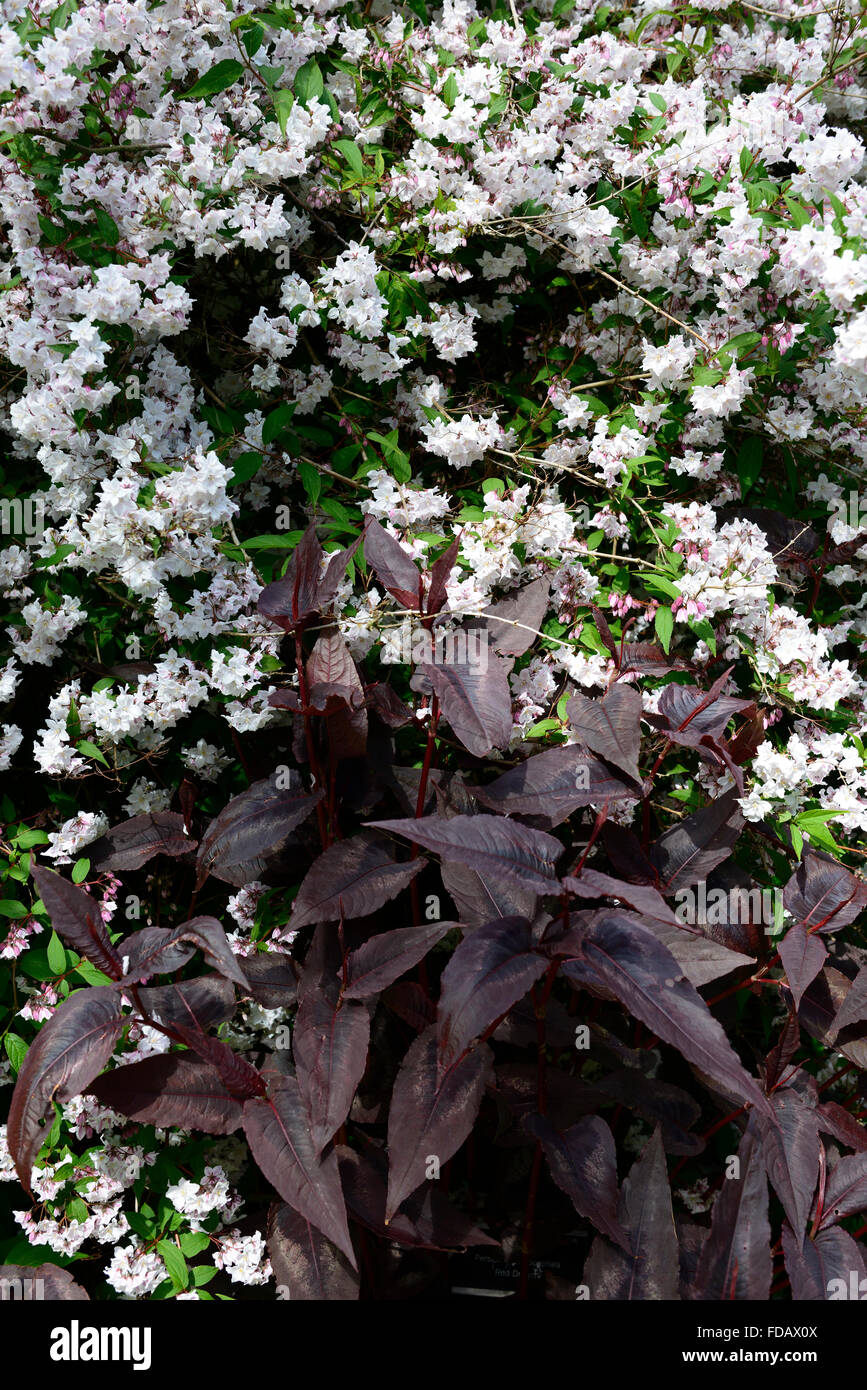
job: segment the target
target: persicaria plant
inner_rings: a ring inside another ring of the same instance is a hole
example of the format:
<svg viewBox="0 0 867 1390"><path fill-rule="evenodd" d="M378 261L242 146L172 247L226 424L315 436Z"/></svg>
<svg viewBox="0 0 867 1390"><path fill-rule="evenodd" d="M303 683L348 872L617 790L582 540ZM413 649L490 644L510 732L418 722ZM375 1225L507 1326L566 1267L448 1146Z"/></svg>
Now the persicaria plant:
<svg viewBox="0 0 867 1390"><path fill-rule="evenodd" d="M815 1301L862 1297L867 1271L866 1015L867 433L867 26L862 6L812 0L604 6L573 0L182 3L178 0L8 0L0 26L0 432L1 629L0 818L0 1079L9 1114L0 1131L0 1280L37 1279L52 1299L418 1301L506 1291L519 1300Z"/></svg>

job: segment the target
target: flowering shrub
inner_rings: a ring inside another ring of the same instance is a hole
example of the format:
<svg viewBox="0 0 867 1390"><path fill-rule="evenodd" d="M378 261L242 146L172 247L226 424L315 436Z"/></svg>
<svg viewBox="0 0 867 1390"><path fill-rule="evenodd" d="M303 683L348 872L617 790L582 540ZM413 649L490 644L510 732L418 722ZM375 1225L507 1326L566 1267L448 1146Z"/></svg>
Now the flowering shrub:
<svg viewBox="0 0 867 1390"><path fill-rule="evenodd" d="M831 1299L866 1276L867 1142L861 1122L867 1047L865 672L867 543L866 27L858 0L603 6L569 0L372 4L190 0L6 0L0 32L0 202L5 230L0 311L4 664L0 667L3 865L0 1010L9 1111L0 1154L3 1270L61 1267L63 1297L421 1299L499 1279L525 1298Z"/></svg>

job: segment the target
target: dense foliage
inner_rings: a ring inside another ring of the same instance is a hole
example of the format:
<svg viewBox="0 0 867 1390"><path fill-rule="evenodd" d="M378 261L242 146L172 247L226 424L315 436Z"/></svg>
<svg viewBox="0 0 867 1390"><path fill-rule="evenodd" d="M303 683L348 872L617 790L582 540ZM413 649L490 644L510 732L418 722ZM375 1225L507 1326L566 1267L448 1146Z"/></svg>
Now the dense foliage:
<svg viewBox="0 0 867 1390"><path fill-rule="evenodd" d="M867 21L860 0L624 5L302 0L265 9L255 0L4 0L0 28L0 394L3 605L0 998L8 1122L0 1131L0 1265L6 1275L39 1266L59 1298L424 1299L497 1282L525 1298L814 1300L854 1296L865 1269L867 1002L865 923L867 548Z"/></svg>

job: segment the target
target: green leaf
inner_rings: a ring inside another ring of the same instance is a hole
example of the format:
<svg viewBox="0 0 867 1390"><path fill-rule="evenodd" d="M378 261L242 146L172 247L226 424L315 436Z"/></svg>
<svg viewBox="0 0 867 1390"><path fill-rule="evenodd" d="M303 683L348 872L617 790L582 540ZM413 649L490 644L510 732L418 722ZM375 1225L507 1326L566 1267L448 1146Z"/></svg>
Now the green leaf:
<svg viewBox="0 0 867 1390"><path fill-rule="evenodd" d="M283 88L273 91L274 108L281 133L285 137L288 122L288 118L294 104L294 94L288 89Z"/></svg>
<svg viewBox="0 0 867 1390"><path fill-rule="evenodd" d="M332 147L339 150L354 173L363 178L365 171L363 159L357 144L353 141L348 139L338 139L333 142Z"/></svg>
<svg viewBox="0 0 867 1390"><path fill-rule="evenodd" d="M253 452L245 452L235 461L233 475L231 481L233 485L240 485L252 479L263 465L263 459L261 454Z"/></svg>
<svg viewBox="0 0 867 1390"><path fill-rule="evenodd" d="M237 81L243 75L244 67L240 61L233 59L226 59L219 62L212 68L200 77L198 81L182 96L187 100L198 100L221 92Z"/></svg>
<svg viewBox="0 0 867 1390"><path fill-rule="evenodd" d="M75 1197L66 1205L66 1215L72 1220L79 1222L85 1222L89 1216L89 1210L85 1202L79 1197Z"/></svg>
<svg viewBox="0 0 867 1390"><path fill-rule="evenodd" d="M0 916L17 919L23 918L28 916L28 909L21 903L14 900L0 900Z"/></svg>
<svg viewBox="0 0 867 1390"><path fill-rule="evenodd" d="M827 827L827 822L839 817L840 811L815 809L802 812L795 819L795 823L801 831L807 834L811 840L833 850L840 850L840 846L831 834Z"/></svg>
<svg viewBox="0 0 867 1390"><path fill-rule="evenodd" d="M736 469L741 487L741 498L745 498L760 476L762 470L764 442L760 436L754 435L746 438L739 451L736 462Z"/></svg>
<svg viewBox="0 0 867 1390"><path fill-rule="evenodd" d="M295 408L295 402L284 402L268 415L263 422L262 431L263 444L267 445L274 441L283 428L291 421Z"/></svg>
<svg viewBox="0 0 867 1390"><path fill-rule="evenodd" d="M211 1242L208 1232L187 1232L179 1236L181 1252L187 1257L191 1258L208 1248Z"/></svg>
<svg viewBox="0 0 867 1390"><path fill-rule="evenodd" d="M298 473L308 497L314 506L317 502L321 493L322 483L321 474L313 465L302 461L298 463L297 468Z"/></svg>
<svg viewBox="0 0 867 1390"><path fill-rule="evenodd" d="M180 1249L172 1242L168 1240L159 1240L156 1247L166 1266L167 1271L175 1287L183 1290L187 1288L189 1281L189 1270L185 1259Z"/></svg>
<svg viewBox="0 0 867 1390"><path fill-rule="evenodd" d="M96 986L113 985L112 979L101 971L90 962L82 958L75 968L75 973L89 985Z"/></svg>
<svg viewBox="0 0 867 1390"><path fill-rule="evenodd" d="M66 953L62 943L56 933L52 931L47 946L47 954L49 966L55 975L62 974L66 968Z"/></svg>
<svg viewBox="0 0 867 1390"><path fill-rule="evenodd" d="M81 740L75 745L78 751L98 761L108 768L109 765L101 750L92 743L87 740Z"/></svg>
<svg viewBox="0 0 867 1390"><path fill-rule="evenodd" d="M76 861L71 874L72 882L76 884L80 884L87 878L91 865L89 858L82 858Z"/></svg>
<svg viewBox="0 0 867 1390"><path fill-rule="evenodd" d="M302 104L306 105L312 100L321 96L324 90L324 81L322 72L315 60L311 58L301 66L296 74L294 84L294 91L297 98Z"/></svg>
<svg viewBox="0 0 867 1390"><path fill-rule="evenodd" d="M4 1047L13 1070L17 1073L20 1069L28 1049L27 1045L21 1037L14 1033L8 1031L4 1037Z"/></svg>
<svg viewBox="0 0 867 1390"><path fill-rule="evenodd" d="M665 653L669 653L674 626L674 617L670 607L659 607L655 614L654 623L656 634Z"/></svg>

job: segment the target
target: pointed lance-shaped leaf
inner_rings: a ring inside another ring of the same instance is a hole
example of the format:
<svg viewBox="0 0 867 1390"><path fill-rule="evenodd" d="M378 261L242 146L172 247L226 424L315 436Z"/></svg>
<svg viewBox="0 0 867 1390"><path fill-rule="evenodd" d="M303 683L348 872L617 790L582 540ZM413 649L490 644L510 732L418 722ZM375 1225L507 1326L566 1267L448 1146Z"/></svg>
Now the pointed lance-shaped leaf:
<svg viewBox="0 0 867 1390"><path fill-rule="evenodd" d="M31 872L54 929L65 943L111 978L119 979L123 973L121 958L111 943L95 899L82 888L69 882L53 871L34 865Z"/></svg>
<svg viewBox="0 0 867 1390"><path fill-rule="evenodd" d="M465 1213L451 1203L436 1180L426 1182L408 1197L386 1225L385 1221L388 1167L384 1153L368 1144L362 1153L344 1146L335 1146L347 1205L351 1215L373 1232L387 1240L411 1247L442 1250L481 1245L498 1247L500 1243L479 1229Z"/></svg>
<svg viewBox="0 0 867 1390"><path fill-rule="evenodd" d="M344 1000L357 1000L369 998L385 989L419 962L455 924L451 922L434 922L415 927L391 930L372 937L361 946L349 953L346 963L347 983L342 995Z"/></svg>
<svg viewBox="0 0 867 1390"><path fill-rule="evenodd" d="M440 612L446 602L447 594L447 587L452 571L456 565L460 541L456 538L436 561L431 571L431 577L426 606L427 615L434 615Z"/></svg>
<svg viewBox="0 0 867 1390"><path fill-rule="evenodd" d="M288 633L301 626L319 612L321 575L323 552L316 531L315 523L310 525L291 554L284 576L265 587L259 596L257 605L260 613Z"/></svg>
<svg viewBox="0 0 867 1390"><path fill-rule="evenodd" d="M551 962L533 951L532 925L524 918L506 918L493 921L467 935L452 955L443 973L438 1007L440 1066L446 1069L465 1052L471 1042L522 998L545 971Z"/></svg>
<svg viewBox="0 0 867 1390"><path fill-rule="evenodd" d="M264 1095L266 1090L265 1082L257 1069L225 1043L204 1032L199 1027L176 1022L174 1029L183 1043L192 1051L214 1068L226 1090L234 1097L243 1101L251 1097Z"/></svg>
<svg viewBox="0 0 867 1390"><path fill-rule="evenodd" d="M111 828L87 847L87 854L93 868L102 871L121 871L138 869L159 853L175 858L195 849L197 843L187 835L183 815L169 810L142 814Z"/></svg>
<svg viewBox="0 0 867 1390"><path fill-rule="evenodd" d="M483 613L484 626L491 647L502 656L519 656L525 653L537 640L548 609L551 583L547 576L542 576L486 608Z"/></svg>
<svg viewBox="0 0 867 1390"><path fill-rule="evenodd" d="M834 1281L841 1281L845 1291L844 1297L849 1299L853 1276L856 1289L860 1289L862 1280L866 1275L862 1247L843 1228L833 1227L821 1231L799 1244L788 1222L784 1222L782 1229L782 1247L793 1301L827 1301Z"/></svg>
<svg viewBox="0 0 867 1390"><path fill-rule="evenodd" d="M772 1273L771 1232L768 1214L768 1189L759 1130L755 1117L751 1117L738 1150L739 1176L725 1178L713 1209L711 1232L704 1244L697 1270L695 1296L700 1300L717 1302L735 1300L767 1301L770 1295Z"/></svg>
<svg viewBox="0 0 867 1390"><path fill-rule="evenodd" d="M298 1085L310 1118L310 1129L316 1154L320 1153L347 1118L356 1090L365 1070L370 1036L370 1014L365 1003L349 1000L338 1001L336 987L333 991L311 990L304 994L297 1012L292 1035L292 1045Z"/></svg>
<svg viewBox="0 0 867 1390"><path fill-rule="evenodd" d="M316 859L304 879L295 900L291 921L293 929L312 923L371 915L405 888L425 865L423 857L400 863L393 858L391 846L385 838L368 829L331 846Z"/></svg>
<svg viewBox="0 0 867 1390"><path fill-rule="evenodd" d="M730 788L727 792L667 831L650 848L650 859L659 873L661 892L669 894L702 881L719 864L728 858L744 824L744 819L737 802L737 788Z"/></svg>
<svg viewBox="0 0 867 1390"><path fill-rule="evenodd" d="M30 1176L34 1158L45 1136L40 1123L54 1100L67 1100L85 1090L107 1063L124 1025L119 994L112 986L85 989L71 995L44 1024L29 1048L19 1071L9 1110L7 1133L7 1144L23 1186L29 1191Z"/></svg>
<svg viewBox="0 0 867 1390"><path fill-rule="evenodd" d="M762 1114L755 1117L762 1140L762 1153L769 1178L782 1203L798 1242L802 1241L819 1173L820 1147L815 1094L789 1085L777 1087L769 1097L775 1116L775 1123L770 1124Z"/></svg>
<svg viewBox="0 0 867 1390"><path fill-rule="evenodd" d="M139 988L138 997L147 1015L166 1026L179 1022L205 1030L230 1019L236 1011L236 996L232 983L217 972L195 978L165 985ZM250 958L245 958L244 963L246 975Z"/></svg>
<svg viewBox="0 0 867 1390"><path fill-rule="evenodd" d="M290 1301L356 1301L359 1297L360 1279L342 1252L314 1226L285 1203L274 1203L269 1211L266 1238L268 1252L277 1285L287 1290Z"/></svg>
<svg viewBox="0 0 867 1390"><path fill-rule="evenodd" d="M832 1042L842 1030L867 1018L867 966L861 966L845 996L833 1020L828 1033L828 1043Z"/></svg>
<svg viewBox="0 0 867 1390"><path fill-rule="evenodd" d="M593 803L638 797L638 788L610 770L604 763L574 743L536 752L483 788L473 788L473 795L484 805L502 815L523 814L546 818L552 827L561 823L580 807Z"/></svg>
<svg viewBox="0 0 867 1390"><path fill-rule="evenodd" d="M794 1001L796 1010L800 1007L802 997L822 968L827 957L827 950L823 942L815 933L809 932L800 923L796 923L786 934L779 946L779 954Z"/></svg>
<svg viewBox="0 0 867 1390"><path fill-rule="evenodd" d="M185 947L191 946L201 950L211 965L224 977L246 989L247 981L238 959L232 951L222 925L214 917L201 916L180 924L173 929L145 928L122 943L129 958L129 970L119 985L132 984L156 974L170 974L181 968L190 958L192 952Z"/></svg>
<svg viewBox="0 0 867 1390"><path fill-rule="evenodd" d="M364 537L364 551L365 557L386 589L406 608L416 611L420 611L422 582L420 573L413 561L396 538L383 528L376 519L368 515L365 522Z"/></svg>
<svg viewBox="0 0 867 1390"><path fill-rule="evenodd" d="M429 682L439 700L442 714L455 735L469 752L478 757L484 757L494 749L504 748L509 743L512 727L512 702L508 679L508 666L495 653L479 648L480 660L470 659L477 654L468 648L463 655L458 647L455 654L442 662L419 662L417 672Z"/></svg>
<svg viewBox="0 0 867 1390"><path fill-rule="evenodd" d="M796 921L809 930L835 931L851 923L867 905L867 884L830 857L805 846L802 861L783 890L784 906Z"/></svg>
<svg viewBox="0 0 867 1390"><path fill-rule="evenodd" d="M342 1252L353 1269L358 1269L349 1233L336 1156L332 1150L323 1159L318 1156L310 1133L308 1115L295 1077L272 1075L268 1096L249 1099L244 1106L244 1128L254 1159L264 1175L283 1199L300 1216L307 1220Z"/></svg>
<svg viewBox="0 0 867 1390"><path fill-rule="evenodd" d="M819 1225L819 1229L825 1229L854 1214L867 1210L867 1153L862 1152L841 1157L828 1174Z"/></svg>
<svg viewBox="0 0 867 1390"><path fill-rule="evenodd" d="M165 1128L172 1126L214 1134L229 1134L241 1126L243 1115L241 1102L229 1093L215 1068L200 1058L187 1053L171 1053L152 1056L105 1073L90 1084L88 1090L100 1103L140 1123Z"/></svg>
<svg viewBox="0 0 867 1390"><path fill-rule="evenodd" d="M641 739L640 726L643 710L641 694L631 685L615 684L602 699L593 700L577 692L567 704L567 714L573 727L590 750L623 772L632 782L640 785L642 780L638 762Z"/></svg>
<svg viewBox="0 0 867 1390"><path fill-rule="evenodd" d="M561 968L563 974L578 984L600 989L605 996L618 998L628 1011L664 1041L677 1048L688 1061L719 1083L725 1094L734 1094L744 1103L751 1103L770 1117L773 1113L764 1094L753 1077L747 1073L721 1027L696 989L686 978L676 960L651 931L632 918L615 912L603 911L594 914L576 944L577 958L567 960Z"/></svg>
<svg viewBox="0 0 867 1390"><path fill-rule="evenodd" d="M617 1249L598 1237L583 1270L583 1282L589 1286L591 1299L656 1301L680 1299L677 1235L673 1217L670 1190L661 1135L657 1128L624 1181L616 1218L627 1233L630 1250Z"/></svg>
<svg viewBox="0 0 867 1390"><path fill-rule="evenodd" d="M256 782L230 801L210 824L202 839L197 861L198 881L203 884L209 873L237 887L256 881L268 860L280 852L292 831L309 816L323 796L322 790L306 791L299 773L287 768L282 777L277 773ZM288 786L278 785L278 779L290 781Z"/></svg>
<svg viewBox="0 0 867 1390"><path fill-rule="evenodd" d="M563 849L559 841L545 833L496 816L486 815L445 817L434 815L416 820L411 819L371 822L373 827L401 835L440 856L444 861L464 864L483 873L506 876L541 894L557 891L554 866Z"/></svg>
<svg viewBox="0 0 867 1390"><path fill-rule="evenodd" d="M493 1065L493 1055L487 1044L480 1044L443 1072L439 1067L437 1028L435 1024L416 1038L406 1055L396 1078L390 1104L388 1128L389 1175L386 1220L390 1219L404 1201L426 1178L429 1155L436 1155L441 1166L460 1148L472 1130Z"/></svg>
<svg viewBox="0 0 867 1390"><path fill-rule="evenodd" d="M524 1128L541 1143L553 1180L569 1197L579 1215L591 1221L599 1230L626 1251L630 1252L630 1238L618 1219L618 1191L615 1146L611 1131L603 1119L595 1115L585 1116L562 1132L541 1115L530 1115L524 1121Z"/></svg>

